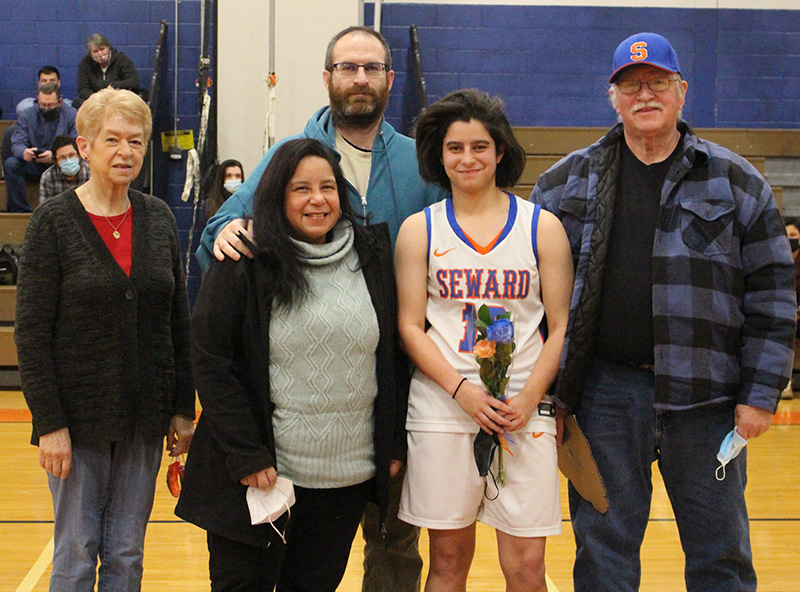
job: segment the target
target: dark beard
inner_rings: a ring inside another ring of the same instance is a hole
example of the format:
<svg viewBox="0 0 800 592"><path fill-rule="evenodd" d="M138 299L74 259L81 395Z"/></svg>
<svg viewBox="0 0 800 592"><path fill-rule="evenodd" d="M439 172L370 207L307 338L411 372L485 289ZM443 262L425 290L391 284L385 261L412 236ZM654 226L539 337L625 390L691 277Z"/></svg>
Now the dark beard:
<svg viewBox="0 0 800 592"><path fill-rule="evenodd" d="M382 92L367 88L359 89L349 88L345 91L334 91L329 85L329 98L334 125L353 128L369 128L382 118L388 101L388 88ZM372 101L370 102L360 100L352 102L348 100L351 94L364 93L371 95Z"/></svg>

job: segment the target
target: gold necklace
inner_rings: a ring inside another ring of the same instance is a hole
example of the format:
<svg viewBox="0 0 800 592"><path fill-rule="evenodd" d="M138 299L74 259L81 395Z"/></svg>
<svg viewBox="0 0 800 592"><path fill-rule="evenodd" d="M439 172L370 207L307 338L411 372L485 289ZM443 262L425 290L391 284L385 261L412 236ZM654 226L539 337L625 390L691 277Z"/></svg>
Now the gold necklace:
<svg viewBox="0 0 800 592"><path fill-rule="evenodd" d="M101 213L107 222L113 229L112 235L115 239L119 239L121 235L118 230L127 218L128 211L131 209L129 204L128 208L125 211L123 218L117 226L114 226L109 219L103 212L98 203L91 193L87 191L89 196L95 204L97 208Z"/></svg>

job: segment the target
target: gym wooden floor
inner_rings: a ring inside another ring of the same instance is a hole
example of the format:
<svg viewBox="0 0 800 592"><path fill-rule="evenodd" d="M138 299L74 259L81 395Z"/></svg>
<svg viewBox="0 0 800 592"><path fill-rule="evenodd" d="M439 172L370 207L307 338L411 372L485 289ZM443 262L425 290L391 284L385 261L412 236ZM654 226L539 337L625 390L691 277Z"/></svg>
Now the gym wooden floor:
<svg viewBox="0 0 800 592"><path fill-rule="evenodd" d="M45 474L38 466L36 449L29 445L30 423L21 392L0 392L0 465L2 472L0 495L0 590L15 592L46 591L48 585L52 552L52 509ZM800 398L781 402L772 429L749 445L749 483L747 493L751 524L752 543L761 592L800 592L800 470L798 460L800 449ZM147 532L143 591L148 592L209 590L204 531L177 519L172 513L175 502L167 490L163 473L168 461L165 457L157 488L155 506ZM643 565L642 592L676 592L685 589L682 576L683 562L677 530L664 488L656 469L652 512L642 553ZM562 477L562 505L564 520L564 534L548 539L547 562L550 591L572 592L571 568L574 545L566 502L565 483ZM468 586L469 591L491 592L505 590L497 561L494 536L490 529L478 525L478 544ZM354 544L348 569L340 589L344 592L361 591L362 543L358 537ZM421 549L427 567L427 536L423 530Z"/></svg>

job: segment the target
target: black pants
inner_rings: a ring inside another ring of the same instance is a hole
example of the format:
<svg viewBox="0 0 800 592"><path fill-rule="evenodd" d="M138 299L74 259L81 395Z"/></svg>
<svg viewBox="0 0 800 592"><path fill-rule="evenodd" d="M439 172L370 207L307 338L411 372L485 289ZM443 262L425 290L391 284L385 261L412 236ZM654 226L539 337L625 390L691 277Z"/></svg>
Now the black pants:
<svg viewBox="0 0 800 592"><path fill-rule="evenodd" d="M295 486L296 501L291 510L291 518L287 532L287 546L276 536L268 549L254 547L208 532L209 564L212 592L271 592L276 585L277 592L334 592L344 575L353 541L367 502L374 492L374 479L354 486L331 489L309 489Z"/></svg>

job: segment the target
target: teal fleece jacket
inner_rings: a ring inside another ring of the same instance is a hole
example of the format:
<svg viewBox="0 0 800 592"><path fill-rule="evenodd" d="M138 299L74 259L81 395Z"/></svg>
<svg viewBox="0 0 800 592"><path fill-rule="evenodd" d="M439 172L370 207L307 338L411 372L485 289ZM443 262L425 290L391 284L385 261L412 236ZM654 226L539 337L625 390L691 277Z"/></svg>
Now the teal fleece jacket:
<svg viewBox="0 0 800 592"><path fill-rule="evenodd" d="M368 224L388 223L392 244L395 240L401 223L409 216L446 197L444 189L426 184L419 175L414 140L395 131L384 119L372 148L372 161L367 195L362 197L353 185L348 181L348 192L354 212L366 216ZM243 185L224 203L215 216L210 219L203 233L196 257L203 270L207 269L213 257L213 244L219 232L232 220L252 215L254 193L263 173L277 148L288 140L306 137L317 139L335 151L335 132L330 107L326 106L317 111L308 122L302 134L285 138L270 148Z"/></svg>

